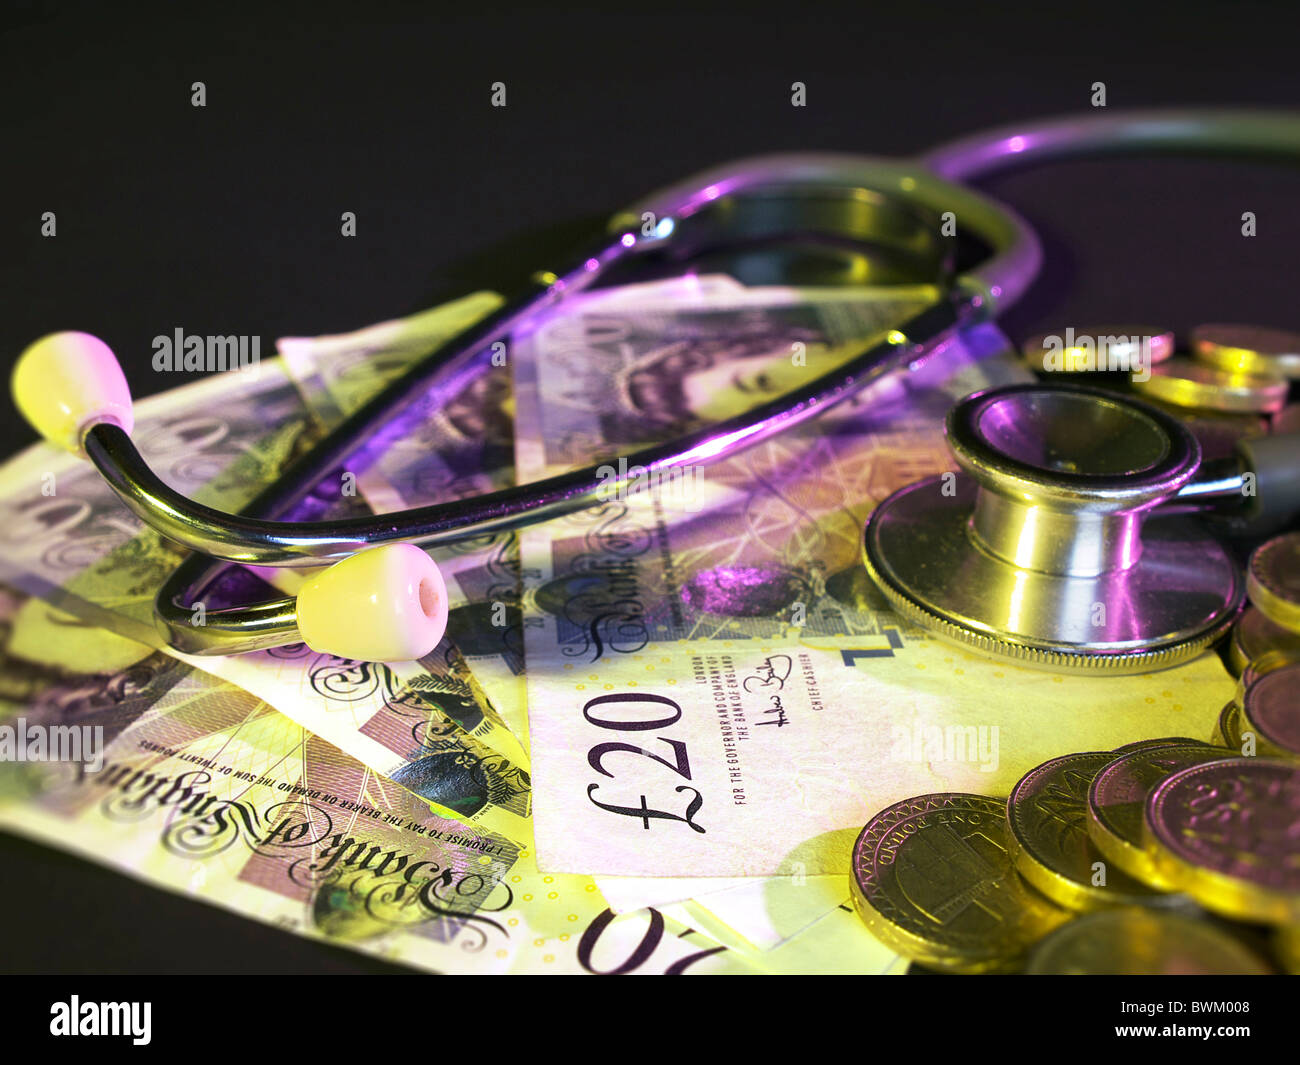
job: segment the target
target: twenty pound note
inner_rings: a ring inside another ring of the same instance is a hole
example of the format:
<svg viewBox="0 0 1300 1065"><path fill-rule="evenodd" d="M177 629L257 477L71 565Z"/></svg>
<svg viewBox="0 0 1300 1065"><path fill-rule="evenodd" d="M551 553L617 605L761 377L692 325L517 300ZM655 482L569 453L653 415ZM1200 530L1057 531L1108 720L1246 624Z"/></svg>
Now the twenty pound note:
<svg viewBox="0 0 1300 1065"><path fill-rule="evenodd" d="M1211 654L1175 669L1137 678L1066 677L988 660L936 640L891 613L860 562L862 525L874 504L912 480L952 468L940 429L945 409L968 391L1024 379L1001 335L992 327L978 327L917 371L679 484L661 485L525 531L521 539L535 831L541 869L627 876L743 876L843 874L853 839L875 810L911 795L950 789L1002 796L1025 771L1063 749L1103 749L1153 734L1206 735L1233 685ZM604 457L613 466L634 447L679 432L678 408L632 387L641 366L660 367L667 358L695 373L712 373L715 320L726 307L661 317L664 341L655 343L653 314L594 303L585 321L537 331L519 395L518 440L530 442L533 475ZM798 378L793 345L806 345L808 374L820 372L853 312L842 306L820 326L814 300L802 308L740 306L751 348L784 361L778 372ZM716 408L727 403L721 384L702 391ZM591 347L584 374L575 373L583 342ZM547 395L562 409L547 415Z"/></svg>

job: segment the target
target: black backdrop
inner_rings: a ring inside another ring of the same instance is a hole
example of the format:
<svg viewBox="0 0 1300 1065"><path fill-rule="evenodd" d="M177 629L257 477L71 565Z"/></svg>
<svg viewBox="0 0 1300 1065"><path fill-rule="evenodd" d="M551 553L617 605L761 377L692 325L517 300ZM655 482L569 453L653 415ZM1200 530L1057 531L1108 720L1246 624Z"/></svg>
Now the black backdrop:
<svg viewBox="0 0 1300 1065"><path fill-rule="evenodd" d="M9 2L0 39L0 292L0 357L6 370L27 343L53 329L83 329L100 335L120 354L137 397L175 383L150 371L151 338L174 329L271 338L344 330L418 309L554 261L604 215L653 188L725 159L763 151L820 149L902 155L993 123L1087 109L1094 81L1105 82L1109 107L1300 104L1294 5L964 4L745 5L732 14L663 6L612 16L600 6L532 9L494 2L457 8L314 4L186 18L176 10ZM1050 263L1043 281L1005 321L1012 336L1085 320L1153 322L1184 330L1202 320L1240 320L1300 328L1296 292L1300 175L1284 165L1179 159L1082 162L997 177L985 189L1017 206L1044 235ZM6 918L0 969L11 971L397 971L392 967L267 929L14 838L0 836L0 914ZM34 439L7 400L0 400L4 453ZM339 236L341 212L357 212L357 238ZM790 107L790 84L806 82L807 107ZM57 238L40 236L42 212L57 213ZM506 83L507 107L489 106L492 82ZM207 107L190 106L192 82L206 83ZM1242 238L1240 216L1257 215L1258 237Z"/></svg>

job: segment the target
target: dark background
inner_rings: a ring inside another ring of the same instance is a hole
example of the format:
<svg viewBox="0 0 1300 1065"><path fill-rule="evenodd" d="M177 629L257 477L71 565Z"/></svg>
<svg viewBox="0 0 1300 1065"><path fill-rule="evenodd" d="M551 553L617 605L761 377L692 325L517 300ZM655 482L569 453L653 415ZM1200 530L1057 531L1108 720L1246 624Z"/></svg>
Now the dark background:
<svg viewBox="0 0 1300 1065"><path fill-rule="evenodd" d="M1092 82L1105 81L1109 107L1300 104L1295 5L965 4L744 5L734 14L657 6L619 16L597 7L512 7L496 1L456 9L307 5L190 19L169 8L9 3L0 38L0 358L6 371L25 345L50 330L81 329L100 335L119 353L137 397L177 383L150 370L151 338L172 332L261 335L268 355L274 336L352 330L554 263L609 213L652 189L718 162L763 151L821 149L904 155L989 125L1089 109ZM1300 175L1281 164L1159 158L1072 163L1002 176L983 187L1019 208L1046 240L1049 265L1042 283L1004 321L1012 337L1092 319L1187 328L1210 319L1299 327ZM0 912L6 915L0 970L60 972L325 972L398 970L157 891L43 847L0 835ZM0 455L34 440L7 398L0 401ZM489 107L491 82L507 83L508 107ZM58 237L40 237L41 212L57 212ZM340 236L340 213L357 212L358 236ZM207 108L190 106L191 82L207 83ZM790 84L806 82L808 106L790 107ZM1242 238L1240 215L1257 215L1258 237Z"/></svg>

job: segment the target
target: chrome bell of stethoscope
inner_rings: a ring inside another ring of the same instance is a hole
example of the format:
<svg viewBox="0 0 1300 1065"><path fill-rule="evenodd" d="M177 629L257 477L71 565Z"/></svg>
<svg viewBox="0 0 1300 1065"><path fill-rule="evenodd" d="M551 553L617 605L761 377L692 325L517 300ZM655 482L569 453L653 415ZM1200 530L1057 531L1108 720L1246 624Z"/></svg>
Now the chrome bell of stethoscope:
<svg viewBox="0 0 1300 1065"><path fill-rule="evenodd" d="M1242 607L1245 579L1227 548L1188 513L1211 499L1242 498L1243 475L1217 470L1202 471L1199 442L1179 420L1147 404L1095 388L1033 384L1010 386L972 395L951 408L946 424L947 441L960 470L906 486L878 505L865 526L864 557L870 574L899 614L947 639L1021 664L1077 673L1138 673L1170 666L1196 655L1223 633Z"/></svg>

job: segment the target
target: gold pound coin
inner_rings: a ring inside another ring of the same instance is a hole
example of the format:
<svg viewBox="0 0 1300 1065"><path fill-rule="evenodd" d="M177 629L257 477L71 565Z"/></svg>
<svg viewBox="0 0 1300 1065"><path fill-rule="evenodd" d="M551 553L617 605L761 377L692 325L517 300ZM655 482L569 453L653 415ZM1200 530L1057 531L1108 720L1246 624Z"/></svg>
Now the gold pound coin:
<svg viewBox="0 0 1300 1065"><path fill-rule="evenodd" d="M1133 387L1146 396L1185 408L1243 413L1267 413L1280 410L1286 402L1289 386L1285 379L1273 376L1248 375L1229 372L1179 357L1152 367L1147 379L1134 378Z"/></svg>
<svg viewBox="0 0 1300 1065"><path fill-rule="evenodd" d="M1300 663L1292 662L1259 676L1247 686L1241 701L1240 716L1242 733L1248 730L1256 736L1258 754L1300 759Z"/></svg>
<svg viewBox="0 0 1300 1065"><path fill-rule="evenodd" d="M1293 634L1300 635L1300 533L1287 533L1268 540L1253 551L1247 565L1247 594L1252 604L1273 624Z"/></svg>
<svg viewBox="0 0 1300 1065"><path fill-rule="evenodd" d="M1275 971L1266 961L1229 932L1206 921L1182 915L1139 908L1107 910L1081 917L1054 931L1033 950L1025 971L1028 975L1270 975Z"/></svg>
<svg viewBox="0 0 1300 1065"><path fill-rule="evenodd" d="M1143 818L1146 799L1155 786L1172 774L1188 766L1232 756L1229 751L1194 741L1183 744L1134 750L1117 757L1098 771L1089 788L1087 830L1089 838L1104 857L1126 872L1153 887L1168 890L1171 886L1160 878L1144 845Z"/></svg>
<svg viewBox="0 0 1300 1065"><path fill-rule="evenodd" d="M1230 664L1236 675L1240 677L1247 665L1271 651L1279 651L1300 654L1300 635L1275 624L1254 607L1248 607L1234 625L1228 648Z"/></svg>
<svg viewBox="0 0 1300 1065"><path fill-rule="evenodd" d="M1197 360L1229 372L1283 377L1300 378L1300 335L1285 330L1238 324L1212 324L1195 327L1191 335L1191 349Z"/></svg>
<svg viewBox="0 0 1300 1065"><path fill-rule="evenodd" d="M964 793L936 793L908 799L882 810L866 825L852 849L850 885L854 907L872 933L886 945L914 961L949 972L982 972L1016 968L1028 947L1069 917L1022 883L1010 859L1005 800Z"/></svg>
<svg viewBox="0 0 1300 1065"><path fill-rule="evenodd" d="M1225 748L1234 753L1241 754L1240 708L1237 702L1233 700L1228 702L1220 713L1212 740L1215 744Z"/></svg>
<svg viewBox="0 0 1300 1065"><path fill-rule="evenodd" d="M1114 758L1133 752L1165 747L1204 744L1204 742L1188 737L1162 737L1136 741L1114 748L1111 753Z"/></svg>
<svg viewBox="0 0 1300 1065"><path fill-rule="evenodd" d="M1300 663L1300 651L1269 650L1251 660L1242 671L1238 679L1237 689L1235 698L1238 705L1243 703L1245 692L1254 682L1264 675L1286 666Z"/></svg>
<svg viewBox="0 0 1300 1065"><path fill-rule="evenodd" d="M1088 835L1088 794L1094 778L1115 756L1110 752L1084 752L1056 758L1033 769L1018 782L1008 799L1007 817L1012 839L1015 868L1028 882L1055 903L1077 912L1111 906L1182 904L1130 876L1098 850Z"/></svg>
<svg viewBox="0 0 1300 1065"><path fill-rule="evenodd" d="M1185 768L1164 780L1149 796L1144 813L1144 839L1162 878L1209 910L1241 921L1276 924L1300 923L1300 762L1258 757L1232 757Z"/></svg>

